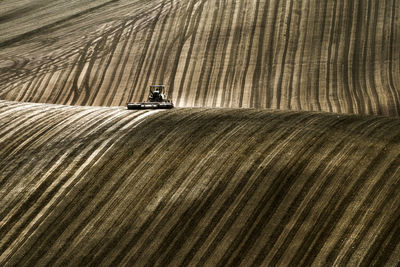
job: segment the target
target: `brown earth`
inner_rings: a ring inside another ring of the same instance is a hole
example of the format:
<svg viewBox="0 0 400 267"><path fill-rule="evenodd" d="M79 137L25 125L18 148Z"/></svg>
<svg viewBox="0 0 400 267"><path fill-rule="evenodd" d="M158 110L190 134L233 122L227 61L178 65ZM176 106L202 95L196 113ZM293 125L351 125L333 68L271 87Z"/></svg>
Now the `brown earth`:
<svg viewBox="0 0 400 267"><path fill-rule="evenodd" d="M400 120L381 117L366 117L317 113L282 112L250 109L178 109L170 111L145 111L133 112L120 108L95 108L1 102L0 109L1 200L0 265L74 265L157 264L163 267L167 264L243 265L355 265L393 265L399 262L400 166Z"/></svg>
<svg viewBox="0 0 400 267"><path fill-rule="evenodd" d="M20 1L2 0L0 12L0 266L121 265L292 266L358 266L395 266L400 264L400 26L400 2L396 0L304 0L241 0L172 0ZM171 98L179 108L168 110L128 111L123 106L128 102L146 99L148 84L166 83Z"/></svg>
<svg viewBox="0 0 400 267"><path fill-rule="evenodd" d="M165 83L169 88L169 95L179 107L254 107L400 116L400 2L396 0L362 0L318 1L212 0L92 1L84 6L83 1L17 1L24 3L17 5L15 1L7 0L1 3L5 8L0 11L0 21L4 27L0 32L0 58L5 62L0 70L0 99L10 100L81 105L123 106L126 102L144 100L147 96L148 84Z"/></svg>

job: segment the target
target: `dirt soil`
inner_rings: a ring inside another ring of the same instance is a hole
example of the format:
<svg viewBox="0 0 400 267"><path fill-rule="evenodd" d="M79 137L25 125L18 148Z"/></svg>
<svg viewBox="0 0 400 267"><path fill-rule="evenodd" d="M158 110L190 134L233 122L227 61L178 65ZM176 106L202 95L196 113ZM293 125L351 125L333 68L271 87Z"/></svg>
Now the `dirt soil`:
<svg viewBox="0 0 400 267"><path fill-rule="evenodd" d="M102 0L88 1L2 0L0 12L0 266L263 266L397 266L400 262L400 3L396 0L301 0ZM126 110L126 102L146 100L150 84L165 84L170 97L177 107L171 110Z"/></svg>
<svg viewBox="0 0 400 267"><path fill-rule="evenodd" d="M171 98L179 107L247 107L395 116L400 116L400 5L398 0L287 1L247 0L151 0L90 1L90 5L81 0L34 1L30 0L18 1L4 0L0 13L0 60L0 99L6 100L79 105L122 106L131 101L144 101L147 97L149 84L166 84Z"/></svg>

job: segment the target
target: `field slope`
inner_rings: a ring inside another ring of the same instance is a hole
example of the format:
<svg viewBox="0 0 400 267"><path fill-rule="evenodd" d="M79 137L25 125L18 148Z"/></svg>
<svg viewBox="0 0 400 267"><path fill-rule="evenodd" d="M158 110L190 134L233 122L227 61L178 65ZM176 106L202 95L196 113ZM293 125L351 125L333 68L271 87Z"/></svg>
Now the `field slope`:
<svg viewBox="0 0 400 267"><path fill-rule="evenodd" d="M4 20L0 33L0 99L80 105L124 105L129 101L140 101L146 98L149 84L166 84L175 103L182 107L250 107L398 116L400 111L400 2L396 0L343 0L339 1L299 0L230 0L226 1L215 0L93 1L88 5L78 1L36 1L32 7L23 7L10 0L6 0L0 14L0 24Z"/></svg>
<svg viewBox="0 0 400 267"><path fill-rule="evenodd" d="M396 0L84 0L2 0L0 8L0 266L239 266L397 266L400 260L400 1ZM150 84L165 84L177 108L169 110L126 111L125 102L146 100Z"/></svg>
<svg viewBox="0 0 400 267"><path fill-rule="evenodd" d="M0 106L0 176L1 186L0 265L87 265L143 264L164 266L168 264L256 265L322 265L333 264L392 265L399 262L400 176L400 120L381 117L341 116L319 113L304 113L230 109L178 109L170 111L146 111L132 112L118 108L76 107L8 102L1 101Z"/></svg>

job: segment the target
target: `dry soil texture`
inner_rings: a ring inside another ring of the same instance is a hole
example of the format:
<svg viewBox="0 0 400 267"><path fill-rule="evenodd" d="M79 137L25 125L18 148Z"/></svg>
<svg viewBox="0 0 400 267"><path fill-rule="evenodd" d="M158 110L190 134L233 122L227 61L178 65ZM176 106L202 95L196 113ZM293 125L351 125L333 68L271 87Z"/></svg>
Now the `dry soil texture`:
<svg viewBox="0 0 400 267"><path fill-rule="evenodd" d="M94 1L72 0L0 0L0 266L113 266L117 265L162 266L238 266L331 266L397 266L400 262L400 0L100 0ZM128 111L123 106L128 102L146 99L148 84L166 83L171 98L180 108L169 110Z"/></svg>
<svg viewBox="0 0 400 267"><path fill-rule="evenodd" d="M1 186L0 265L105 265L125 264L152 265L238 265L322 265L394 265L399 263L400 211L400 120L381 117L268 111L264 110L212 109L178 109L170 111L143 111L133 112L117 108L76 107L8 102L1 101L0 106L0 176Z"/></svg>
<svg viewBox="0 0 400 267"><path fill-rule="evenodd" d="M89 1L65 1L18 1L4 0L0 12L0 95L1 99L79 105L124 105L129 101L140 101L146 99L148 84L165 83L169 88L170 96L177 105L184 107L261 107L291 110L305 110L399 116L400 109L400 1L396 0L267 0L179 0Z"/></svg>

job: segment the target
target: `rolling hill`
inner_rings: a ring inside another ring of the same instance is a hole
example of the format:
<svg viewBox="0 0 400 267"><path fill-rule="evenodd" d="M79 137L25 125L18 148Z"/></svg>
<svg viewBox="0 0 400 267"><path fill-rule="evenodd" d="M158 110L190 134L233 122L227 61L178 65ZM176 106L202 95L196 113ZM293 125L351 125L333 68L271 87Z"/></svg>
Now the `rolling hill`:
<svg viewBox="0 0 400 267"><path fill-rule="evenodd" d="M396 0L275 0L102 0L90 1L2 0L0 12L0 266L113 266L117 265L142 266L395 266L400 262L400 16L400 2ZM165 83L177 108L169 110L126 111L125 102L146 100L149 84Z"/></svg>
<svg viewBox="0 0 400 267"><path fill-rule="evenodd" d="M396 116L400 115L400 3L395 0L288 1L244 0L126 1L93 1L85 6L81 1L40 1L31 7L16 7L15 2L6 0L6 10L0 11L0 21L5 18L0 45L0 57L4 61L0 79L0 98L6 100L79 105L123 106L126 102L144 100L147 96L148 85L163 83L168 86L170 96L179 107L248 107Z"/></svg>
<svg viewBox="0 0 400 267"><path fill-rule="evenodd" d="M178 109L170 111L128 111L120 108L78 107L7 102L1 101L0 106L0 159L1 202L0 265L133 265L239 265L344 265L395 265L399 260L399 234L400 120L382 117L327 114L323 113L271 111L252 109Z"/></svg>

